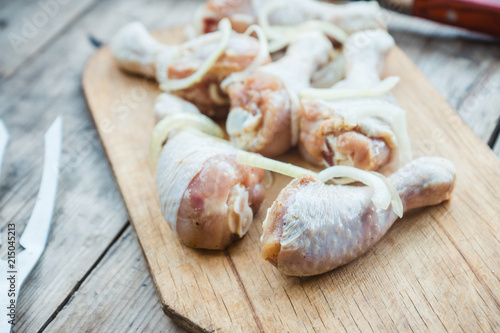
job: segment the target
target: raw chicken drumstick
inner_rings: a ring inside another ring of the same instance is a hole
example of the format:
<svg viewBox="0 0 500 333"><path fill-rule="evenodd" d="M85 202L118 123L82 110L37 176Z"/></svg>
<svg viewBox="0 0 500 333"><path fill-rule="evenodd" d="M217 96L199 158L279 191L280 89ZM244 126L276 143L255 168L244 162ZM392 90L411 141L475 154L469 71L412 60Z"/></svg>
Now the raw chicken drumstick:
<svg viewBox="0 0 500 333"><path fill-rule="evenodd" d="M298 127L297 116L299 105L297 94L303 89L309 87L312 74L321 66L328 62L329 56L333 49L331 43L322 33L314 31L306 31L297 35L295 40L288 48L285 55L277 61L258 68L243 82L232 83L227 88L231 103L231 107L226 124L226 128L232 142L243 149L269 156L275 156L285 152L298 140Z"/></svg>
<svg viewBox="0 0 500 333"><path fill-rule="evenodd" d="M382 17L382 11L376 1L366 2L355 2L341 5L337 5L311 0L286 0L282 2L283 6L270 15L269 20L270 24L277 25L296 25L309 20L316 20L328 22L335 24L349 34L357 31L378 28L384 28L385 24ZM208 0L198 19L201 31L204 33L216 31L218 22L223 18L229 18L235 30L239 32L243 32L252 24L257 23L259 12L267 5L276 0Z"/></svg>
<svg viewBox="0 0 500 333"><path fill-rule="evenodd" d="M171 94L167 93L161 93L156 99L155 104L153 109L156 123L157 123L167 116L180 113L192 113L199 114L200 112L198 108L193 104L181 98Z"/></svg>
<svg viewBox="0 0 500 333"><path fill-rule="evenodd" d="M307 92L303 90L300 111L300 134L299 149L304 158L315 164L324 166L343 165L353 166L365 170L377 170L387 165L396 166L409 161L409 141L406 131L405 112L387 97L369 98L349 98L332 101L321 99L308 99ZM379 75L384 63L385 55L394 44L393 38L385 30L371 30L352 34L343 46L346 62L346 78L327 90L321 90L325 95L346 92L353 92L361 97L364 93L369 96L374 88L392 80L397 82L397 78L389 78L382 84ZM314 93L318 89L308 89Z"/></svg>
<svg viewBox="0 0 500 333"><path fill-rule="evenodd" d="M155 40L140 22L134 22L123 27L115 36L110 44L111 50L121 68L128 72L157 79L162 86L168 85L168 81L181 81L196 73L214 53L218 47L224 34L220 31L199 37L180 45L164 45ZM202 113L211 116L222 117L227 114L229 100L219 87L221 82L231 74L243 71L254 62L259 53L259 42L254 38L248 35L231 32L228 36L227 44L219 56L203 75L186 86L162 88L196 105ZM263 64L270 62L270 58L268 54L264 59L257 59Z"/></svg>
<svg viewBox="0 0 500 333"><path fill-rule="evenodd" d="M269 210L263 225L262 248L262 257L270 262L286 275L299 276L309 276L323 273L350 262L363 254L372 246L379 241L397 219L393 209L380 209L375 207L371 199L374 192L369 186L360 187L340 185L327 185L311 176L303 176L294 180L283 189ZM455 169L452 163L442 158L424 157L413 161L400 169L388 178L395 187L402 201L405 212L415 208L438 204L449 199L455 183Z"/></svg>
<svg viewBox="0 0 500 333"><path fill-rule="evenodd" d="M123 70L133 74L137 74L146 77L155 78L156 74L156 64L155 66L156 57L160 52L168 50L169 46L160 43L151 35L143 24L139 22L131 22L120 29L113 37L110 43L110 49L118 64Z"/></svg>
<svg viewBox="0 0 500 333"><path fill-rule="evenodd" d="M169 135L165 145L161 148L162 138L153 140L152 155L157 155L159 149L161 149L157 170L157 179L160 207L165 218L182 243L190 247L208 249L224 249L236 240L244 236L253 221L253 215L258 209L264 197L264 187L263 182L265 171L261 169L243 165L236 161L236 149L221 141L194 131L174 129ZM200 127L204 130L211 126L216 126L216 133L221 130L214 124L205 124L209 119L202 115L193 114L180 115L188 120L202 120ZM172 124L178 115L169 115L157 125L155 132L167 123ZM178 122L175 128L180 127Z"/></svg>

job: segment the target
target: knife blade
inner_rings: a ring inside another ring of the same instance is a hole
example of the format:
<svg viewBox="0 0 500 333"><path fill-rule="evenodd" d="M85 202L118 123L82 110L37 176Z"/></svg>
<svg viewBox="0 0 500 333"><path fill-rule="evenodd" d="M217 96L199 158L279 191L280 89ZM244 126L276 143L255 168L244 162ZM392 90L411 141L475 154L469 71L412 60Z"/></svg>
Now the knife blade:
<svg viewBox="0 0 500 333"><path fill-rule="evenodd" d="M406 14L462 28L495 36L500 37L500 2L491 0L379 0L380 5L387 9Z"/></svg>
<svg viewBox="0 0 500 333"><path fill-rule="evenodd" d="M44 250L49 232L57 190L59 171L59 167L62 144L62 118L59 116L53 123L45 134L45 151L43 172L40 188L34 209L26 227L20 239L19 243L26 249L20 253L18 257L19 265L19 287L32 269Z"/></svg>
<svg viewBox="0 0 500 333"><path fill-rule="evenodd" d="M62 118L59 116L52 124L45 134L45 142L44 163L41 183L35 206L21 238L19 242L24 248L23 252L18 253L15 259L15 268L9 267L8 260L0 260L0 271L5 272L5 276L0 279L0 305L2 309L10 311L9 307L14 301L13 310L15 314L17 306L17 301L21 286L38 261L45 248L50 228L57 191L62 143ZM8 333L11 329L10 317L3 315L0 321L0 333ZM11 289L11 281L7 278L14 277L14 297L7 292ZM0 130L0 140L2 135Z"/></svg>

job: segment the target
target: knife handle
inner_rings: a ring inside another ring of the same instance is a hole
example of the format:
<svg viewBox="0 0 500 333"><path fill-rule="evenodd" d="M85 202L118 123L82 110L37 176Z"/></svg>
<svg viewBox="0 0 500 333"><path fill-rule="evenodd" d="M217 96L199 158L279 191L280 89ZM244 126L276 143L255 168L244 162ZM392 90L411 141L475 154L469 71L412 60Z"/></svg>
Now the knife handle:
<svg viewBox="0 0 500 333"><path fill-rule="evenodd" d="M413 15L423 18L459 27L500 37L500 2L488 0L414 0Z"/></svg>

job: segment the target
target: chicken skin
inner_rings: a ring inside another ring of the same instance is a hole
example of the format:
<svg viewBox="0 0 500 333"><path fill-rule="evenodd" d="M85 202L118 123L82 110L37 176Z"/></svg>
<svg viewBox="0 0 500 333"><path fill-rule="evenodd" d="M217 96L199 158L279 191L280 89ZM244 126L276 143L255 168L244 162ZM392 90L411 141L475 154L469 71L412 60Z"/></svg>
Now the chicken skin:
<svg viewBox="0 0 500 333"><path fill-rule="evenodd" d="M355 2L346 4L338 5L312 0L285 0L280 8L270 15L269 20L270 24L277 25L296 25L309 20L317 20L329 22L335 24L349 34L358 31L385 27L380 7L376 1L366 2ZM206 4L201 18L200 16L202 32L205 33L216 31L218 22L223 18L229 18L235 30L239 32L243 32L252 24L257 23L259 13L265 5L274 0L209 0Z"/></svg>
<svg viewBox="0 0 500 333"><path fill-rule="evenodd" d="M199 114L200 112L196 106L191 103L176 96L171 94L165 93L161 93L156 99L155 104L153 109L156 123L157 123L164 118L171 115L181 113L186 113Z"/></svg>
<svg viewBox="0 0 500 333"><path fill-rule="evenodd" d="M369 108L378 107L382 116L385 110L396 108L395 102L388 96L383 96L379 98L350 98L333 101L303 98L300 118L300 136L299 149L303 157L314 164L322 166L345 165L367 170L377 170L393 162L397 166L400 161L396 152L403 143L398 141L395 131L383 117L361 117L353 120L351 116L356 112ZM369 31L356 33L349 37L345 45L346 78L332 86L331 91L370 89L380 83L380 72L383 66L386 53L394 44L393 38L383 30L371 30ZM406 123L397 125L406 127Z"/></svg>
<svg viewBox="0 0 500 333"><path fill-rule="evenodd" d="M168 45L162 44L152 37L144 26L137 22L133 22L123 27L114 37L110 44L111 50L119 65L122 69L130 73L156 79L161 83L167 80L176 80L188 77L197 71L208 57L213 53L219 42L220 37L217 32L209 35L204 35L180 45ZM259 44L256 38L232 32L227 47L211 68L207 71L201 80L186 88L175 90L170 92L196 105L202 113L212 117L226 117L228 110L229 100L227 96L220 88L220 83L232 73L243 71L252 63L259 52ZM270 56L263 62L270 63Z"/></svg>
<svg viewBox="0 0 500 333"><path fill-rule="evenodd" d="M240 148L268 156L275 156L283 153L291 147L298 138L298 123L297 118L299 105L297 95L301 90L310 86L310 79L314 72L321 66L327 63L333 48L330 42L323 34L313 31L300 33L288 48L284 57L275 62L260 67L243 82L232 83L227 89L231 103L231 107L226 124L226 128L232 142Z"/></svg>
<svg viewBox="0 0 500 333"><path fill-rule="evenodd" d="M254 214L258 209L264 197L265 190L263 182L265 171L261 169L243 165L236 161L236 149L220 141L187 131L180 131L172 135L168 140L162 150L157 169L157 181L160 205L163 215L183 244L196 248L220 250L225 248L238 239L244 236L252 223Z"/></svg>
<svg viewBox="0 0 500 333"><path fill-rule="evenodd" d="M259 44L256 38L242 34L233 33L229 40L228 46L212 67L208 71L199 82L187 88L171 92L178 96L196 105L200 110L204 114L211 117L221 118L227 116L230 102L228 96L220 87L221 82L226 78L233 73L240 72L244 70L252 63L259 52ZM168 66L167 75L169 79L181 79L189 76L196 72L203 62L215 49L217 42L205 44L192 50L192 52L186 53ZM269 63L271 60L269 55L264 64Z"/></svg>
<svg viewBox="0 0 500 333"><path fill-rule="evenodd" d="M283 274L295 276L310 276L324 273L346 264L360 256L381 239L398 217L390 207L385 210L376 208L371 200L374 190L366 186L361 187L340 185L328 185L310 176L303 176L292 181L283 189L270 209L263 224L262 249L262 257L278 268ZM388 178L395 187L402 201L405 212L416 208L438 204L449 199L453 190L455 181L455 169L452 163L445 159L433 157L422 157L409 163Z"/></svg>

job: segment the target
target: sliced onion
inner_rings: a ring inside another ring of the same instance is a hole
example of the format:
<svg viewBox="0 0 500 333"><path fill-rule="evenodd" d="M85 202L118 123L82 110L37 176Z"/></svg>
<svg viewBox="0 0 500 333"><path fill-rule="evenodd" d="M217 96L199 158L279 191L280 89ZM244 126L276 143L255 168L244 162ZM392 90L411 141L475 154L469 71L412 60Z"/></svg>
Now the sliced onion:
<svg viewBox="0 0 500 333"><path fill-rule="evenodd" d="M374 193L372 197L372 201L377 208L383 209L387 209L391 203L394 211L401 218L403 214L403 205L397 191L392 183L384 176L375 172L368 172L353 167L343 166L335 166L327 168L319 173L287 163L274 160L254 153L238 150L237 153L237 159L240 163L285 175L294 178L298 178L304 175L310 175L325 183L334 178L340 178L338 183L343 184L352 183L358 181L374 189Z"/></svg>
<svg viewBox="0 0 500 333"><path fill-rule="evenodd" d="M156 58L156 77L157 81L161 84L168 81L168 69L170 65L179 58L181 57L184 52L188 52L193 49L198 48L206 44L215 42L221 39L222 35L221 31L217 31L211 33L205 34L193 39L186 42L181 45L171 46L158 54Z"/></svg>
<svg viewBox="0 0 500 333"><path fill-rule="evenodd" d="M156 167L163 146L168 138L171 131L192 128L198 129L202 132L215 137L222 138L224 134L221 128L209 118L201 114L189 113L177 113L165 117L156 125L153 131L150 147L150 158L154 167Z"/></svg>
<svg viewBox="0 0 500 333"><path fill-rule="evenodd" d="M241 82L247 79L248 76L267 61L269 54L267 39L261 27L256 25L252 25L246 30L245 34L249 35L253 32L257 33L257 37L259 42L259 52L250 65L240 72L233 73L226 78L221 82L221 88L224 92L228 86L235 82Z"/></svg>
<svg viewBox="0 0 500 333"><path fill-rule="evenodd" d="M330 22L315 20L310 20L293 27L292 27L295 31L310 30L318 30L322 32L327 36L334 39L340 43L344 44L348 37L347 33L339 27ZM285 29L289 27L284 26Z"/></svg>
<svg viewBox="0 0 500 333"><path fill-rule="evenodd" d="M213 83L211 83L209 87L209 95L211 100L215 102L215 104L220 105L225 105L229 104L229 100L223 96L222 96L219 94L217 84Z"/></svg>
<svg viewBox="0 0 500 333"><path fill-rule="evenodd" d="M275 11L282 7L286 4L286 0L276 0L272 1L267 1L261 8L258 13L258 25L262 28L268 39L277 39L282 38L282 34L278 32L270 26L268 19L270 14Z"/></svg>
<svg viewBox="0 0 500 333"><path fill-rule="evenodd" d="M261 156L261 155L240 150L237 153L237 159L240 163L267 170L282 174L288 176L292 178L296 178L300 177L304 175L310 175L316 177L319 175L316 172L287 163L282 162Z"/></svg>
<svg viewBox="0 0 500 333"><path fill-rule="evenodd" d="M180 79L168 79L160 84L160 88L165 91L173 91L187 88L198 82L202 80L203 77L223 53L227 47L232 30L230 21L226 17L219 22L219 29L222 35L221 39L219 44L215 50L205 61L200 67L197 71L188 77Z"/></svg>
<svg viewBox="0 0 500 333"><path fill-rule="evenodd" d="M406 118L406 111L390 103L375 103L373 104L369 104L357 106L342 115L349 122L357 123L359 119L366 117L375 117L383 119L389 123L398 141L398 162L401 166L411 160L411 145L407 129Z"/></svg>
<svg viewBox="0 0 500 333"><path fill-rule="evenodd" d="M222 35L222 31L217 31L201 35L194 39L186 41L181 45L183 49L191 49L199 47L204 45L207 44L215 42L221 39Z"/></svg>
<svg viewBox="0 0 500 333"><path fill-rule="evenodd" d="M264 187L266 190L270 188L272 185L274 181L274 178L272 172L266 169L264 179L262 183L263 183Z"/></svg>
<svg viewBox="0 0 500 333"><path fill-rule="evenodd" d="M317 88L321 88L323 89L332 87L336 83L343 79L345 75L345 71L346 61L345 56L339 50L334 50L330 56L330 62L326 65L313 74L311 81L312 87Z"/></svg>
<svg viewBox="0 0 500 333"><path fill-rule="evenodd" d="M300 97L304 98L313 99L335 100L351 98L358 98L379 97L384 95L388 93L396 86L400 79L400 78L396 76L392 76L385 79L374 86L369 88L361 89L338 89L330 88L326 89L310 88L305 89L300 92Z"/></svg>
<svg viewBox="0 0 500 333"><path fill-rule="evenodd" d="M338 178L345 177L353 179L373 188L374 189L374 193L372 197L372 201L376 207L384 210L388 208L392 199L390 190L382 179L369 172L349 166L334 166L323 170L318 174L318 179L325 182L333 178Z"/></svg>
<svg viewBox="0 0 500 333"><path fill-rule="evenodd" d="M377 172L370 172L373 174L378 177L382 179L388 188L391 194L391 202L392 208L396 215L401 218L403 216L404 210L403 204L398 192L394 185L388 178L381 174Z"/></svg>
<svg viewBox="0 0 500 333"><path fill-rule="evenodd" d="M269 46L269 51L273 53L285 47L293 41L295 36L300 32L306 30L314 30L319 31L343 44L348 39L348 34L340 28L332 23L318 20L310 20L297 25L289 26L284 26L280 25L272 26L269 23L269 15L285 5L287 1L281 0L276 0L274 1L268 1L260 10L258 14L258 23L262 28L268 39L272 40Z"/></svg>

